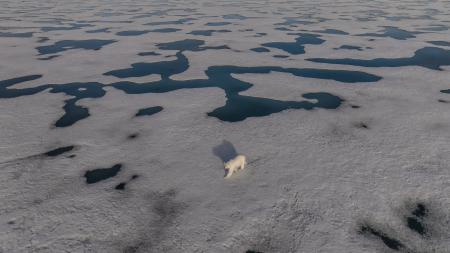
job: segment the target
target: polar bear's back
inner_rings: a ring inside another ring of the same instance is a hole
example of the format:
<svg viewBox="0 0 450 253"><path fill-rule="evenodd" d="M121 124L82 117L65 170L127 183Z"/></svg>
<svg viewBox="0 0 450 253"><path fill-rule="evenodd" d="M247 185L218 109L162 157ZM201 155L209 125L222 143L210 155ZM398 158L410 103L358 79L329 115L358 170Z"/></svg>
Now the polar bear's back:
<svg viewBox="0 0 450 253"><path fill-rule="evenodd" d="M235 160L242 164L246 164L246 157L243 155L237 155L234 160Z"/></svg>
<svg viewBox="0 0 450 253"><path fill-rule="evenodd" d="M243 155L237 155L236 157L225 163L225 166L226 168L235 167L237 166L238 167L246 164L246 157Z"/></svg>
<svg viewBox="0 0 450 253"><path fill-rule="evenodd" d="M246 157L243 155L237 155L236 157L229 161L232 161L236 163L246 163Z"/></svg>

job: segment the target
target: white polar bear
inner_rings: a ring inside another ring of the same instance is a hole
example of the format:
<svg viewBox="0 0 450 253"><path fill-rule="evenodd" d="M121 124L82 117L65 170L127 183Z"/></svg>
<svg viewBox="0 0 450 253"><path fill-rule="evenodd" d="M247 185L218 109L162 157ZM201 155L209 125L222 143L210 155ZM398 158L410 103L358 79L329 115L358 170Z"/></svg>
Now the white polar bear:
<svg viewBox="0 0 450 253"><path fill-rule="evenodd" d="M230 178L232 174L234 174L236 171L244 169L244 168L246 164L246 157L243 155L238 155L233 159L229 160L228 162L224 163L224 166L227 171L225 178Z"/></svg>

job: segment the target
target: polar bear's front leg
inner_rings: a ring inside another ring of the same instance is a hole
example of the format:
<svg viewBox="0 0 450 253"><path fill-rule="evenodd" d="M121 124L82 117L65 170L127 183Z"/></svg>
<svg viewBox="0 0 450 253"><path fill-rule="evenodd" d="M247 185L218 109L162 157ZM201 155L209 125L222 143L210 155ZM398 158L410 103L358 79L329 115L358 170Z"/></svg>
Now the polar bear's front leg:
<svg viewBox="0 0 450 253"><path fill-rule="evenodd" d="M234 171L232 168L228 168L227 170L227 174L226 174L225 178L230 178Z"/></svg>

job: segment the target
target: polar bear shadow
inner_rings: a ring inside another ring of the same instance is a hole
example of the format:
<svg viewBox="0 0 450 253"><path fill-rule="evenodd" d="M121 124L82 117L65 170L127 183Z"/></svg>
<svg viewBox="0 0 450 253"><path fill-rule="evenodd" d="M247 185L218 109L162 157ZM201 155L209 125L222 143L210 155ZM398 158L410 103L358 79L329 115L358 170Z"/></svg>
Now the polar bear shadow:
<svg viewBox="0 0 450 253"><path fill-rule="evenodd" d="M238 154L233 144L230 142L226 140L223 140L222 143L214 147L213 150L214 155L221 159L222 162L225 163L236 157Z"/></svg>

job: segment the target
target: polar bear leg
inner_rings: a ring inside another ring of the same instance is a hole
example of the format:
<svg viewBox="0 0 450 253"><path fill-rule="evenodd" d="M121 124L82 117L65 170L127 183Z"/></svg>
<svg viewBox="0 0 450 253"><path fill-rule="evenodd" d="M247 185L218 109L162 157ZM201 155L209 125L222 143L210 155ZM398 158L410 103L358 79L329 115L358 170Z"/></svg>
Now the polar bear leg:
<svg viewBox="0 0 450 253"><path fill-rule="evenodd" d="M225 177L226 178L230 178L234 171L233 169L229 168Z"/></svg>

